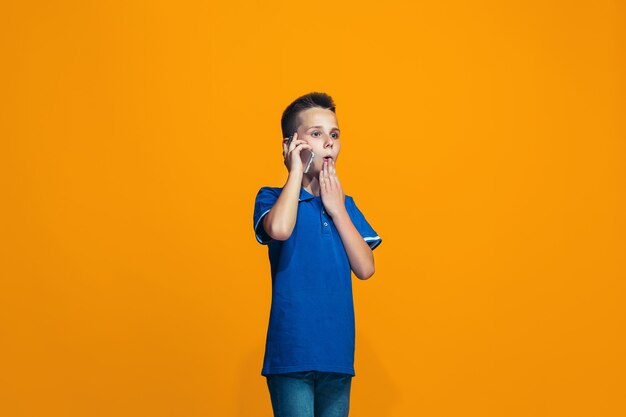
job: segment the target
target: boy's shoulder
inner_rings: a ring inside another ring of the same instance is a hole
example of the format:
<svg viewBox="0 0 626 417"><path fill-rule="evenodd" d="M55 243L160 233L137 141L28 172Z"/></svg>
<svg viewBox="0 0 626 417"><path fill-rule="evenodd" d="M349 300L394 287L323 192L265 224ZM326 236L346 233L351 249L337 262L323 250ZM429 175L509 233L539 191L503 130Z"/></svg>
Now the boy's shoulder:
<svg viewBox="0 0 626 417"><path fill-rule="evenodd" d="M273 191L278 190L278 191L282 190L283 187L277 187L267 186L263 186L261 187L260 187L259 191L266 190Z"/></svg>
<svg viewBox="0 0 626 417"><path fill-rule="evenodd" d="M284 187L263 186L258 190L257 196L262 195L272 195L278 197L282 191ZM306 191L302 186L300 192L300 196L299 200L307 200L315 197L315 196ZM346 201L353 202L353 197L344 193Z"/></svg>
<svg viewBox="0 0 626 417"><path fill-rule="evenodd" d="M261 186L263 187L260 187L257 193L257 198L260 196L273 195L278 196L281 192L283 187Z"/></svg>

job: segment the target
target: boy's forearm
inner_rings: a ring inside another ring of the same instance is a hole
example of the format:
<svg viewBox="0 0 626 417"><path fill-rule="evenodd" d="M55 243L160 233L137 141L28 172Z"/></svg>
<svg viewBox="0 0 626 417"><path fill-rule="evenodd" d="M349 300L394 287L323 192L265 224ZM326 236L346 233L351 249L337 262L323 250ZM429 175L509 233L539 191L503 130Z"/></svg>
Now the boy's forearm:
<svg viewBox="0 0 626 417"><path fill-rule="evenodd" d="M264 218L263 223L266 231L273 239L282 240L288 239L294 228L297 216L298 201L302 184L302 173L290 173L286 183L272 208Z"/></svg>
<svg viewBox="0 0 626 417"><path fill-rule="evenodd" d="M374 273L374 258L373 253L370 247L365 241L354 225L346 210L333 217L333 222L339 233L348 256L351 268L359 279L369 279Z"/></svg>

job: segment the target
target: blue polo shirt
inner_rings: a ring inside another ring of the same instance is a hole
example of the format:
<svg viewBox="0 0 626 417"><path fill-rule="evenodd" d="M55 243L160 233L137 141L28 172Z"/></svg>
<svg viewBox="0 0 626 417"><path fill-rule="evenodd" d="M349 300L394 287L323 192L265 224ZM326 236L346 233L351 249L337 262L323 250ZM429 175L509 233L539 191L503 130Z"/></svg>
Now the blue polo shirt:
<svg viewBox="0 0 626 417"><path fill-rule="evenodd" d="M354 376L355 324L350 263L340 236L330 216L325 212L321 197L312 195L302 187L299 195L296 224L288 240L282 241L272 239L264 230L262 220L271 209L282 191L282 187L261 187L256 196L253 220L256 238L259 243L268 246L272 283L272 299L262 372L262 375L313 370L328 372L346 373ZM383 241L367 221L351 197L346 194L345 201L346 209L354 225L372 250Z"/></svg>

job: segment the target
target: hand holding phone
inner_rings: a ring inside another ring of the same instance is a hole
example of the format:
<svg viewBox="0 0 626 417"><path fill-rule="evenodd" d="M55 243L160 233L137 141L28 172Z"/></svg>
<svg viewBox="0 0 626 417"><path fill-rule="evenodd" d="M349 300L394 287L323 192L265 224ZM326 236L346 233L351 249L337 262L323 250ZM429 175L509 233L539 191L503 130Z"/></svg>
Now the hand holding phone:
<svg viewBox="0 0 626 417"><path fill-rule="evenodd" d="M307 173L309 170L311 165L314 158L314 153L310 149L302 148L298 150L303 166L303 173ZM287 142L287 152L289 152L289 147L293 140L296 135L295 131L289 138ZM293 150L297 149L298 143L296 146Z"/></svg>

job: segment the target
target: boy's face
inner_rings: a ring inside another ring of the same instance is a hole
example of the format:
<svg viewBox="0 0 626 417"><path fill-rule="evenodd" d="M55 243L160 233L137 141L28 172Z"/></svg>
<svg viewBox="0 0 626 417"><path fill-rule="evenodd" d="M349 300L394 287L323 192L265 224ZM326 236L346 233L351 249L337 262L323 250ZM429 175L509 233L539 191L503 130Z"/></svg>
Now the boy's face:
<svg viewBox="0 0 626 417"><path fill-rule="evenodd" d="M315 156L308 173L317 176L323 169L324 157L331 156L336 164L340 149L340 133L335 113L328 109L314 107L302 111L298 114L299 124L297 130L298 135L297 139L301 139L310 145Z"/></svg>

